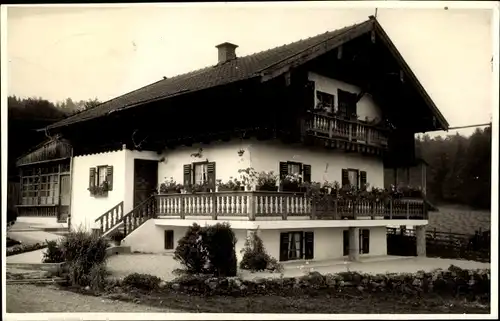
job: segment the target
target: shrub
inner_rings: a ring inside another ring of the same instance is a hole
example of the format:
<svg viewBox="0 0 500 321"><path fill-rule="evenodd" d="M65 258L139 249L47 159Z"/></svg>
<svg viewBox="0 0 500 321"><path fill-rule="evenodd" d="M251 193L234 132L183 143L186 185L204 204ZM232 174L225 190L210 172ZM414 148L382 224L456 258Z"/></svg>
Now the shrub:
<svg viewBox="0 0 500 321"><path fill-rule="evenodd" d="M106 257L106 251L107 243L105 239L98 236L82 230L79 230L68 234L63 238L60 245L63 255L65 261L69 263L69 274L70 282L75 285L88 286L97 272L90 272L94 269L103 269L96 266L105 264Z"/></svg>
<svg viewBox="0 0 500 321"><path fill-rule="evenodd" d="M233 231L228 223L218 223L214 225L203 228L202 240L207 252L209 274L210 273L217 276L236 276L237 270L237 260L235 250L235 245L237 241Z"/></svg>
<svg viewBox="0 0 500 321"><path fill-rule="evenodd" d="M174 255L174 259L178 261L186 268L187 272L192 273L201 273L204 271L207 260L206 251L204 248L202 240L202 228L194 222L193 226L188 227L186 234L178 241L178 245L175 250Z"/></svg>
<svg viewBox="0 0 500 321"><path fill-rule="evenodd" d="M249 270L254 272L259 271L263 271L267 269L271 270L282 271L282 265L278 263L276 259L272 258L266 251L264 247L262 239L258 236L257 232L253 232L251 236L247 238L244 247L241 252L243 253L243 257L239 268Z"/></svg>
<svg viewBox="0 0 500 321"><path fill-rule="evenodd" d="M105 288L106 284L106 278L108 274L108 272L105 264L101 263L102 264L96 264L92 266L89 273L88 282L90 286L90 288L94 290L95 291L103 290Z"/></svg>
<svg viewBox="0 0 500 321"><path fill-rule="evenodd" d="M161 279L156 276L145 274L134 273L125 277L123 281L124 285L132 287L139 289L150 291L158 288L161 281Z"/></svg>
<svg viewBox="0 0 500 321"><path fill-rule="evenodd" d="M43 259L42 258L43 263L59 263L64 262L64 254L61 248L59 243L56 241L46 241L47 246L47 250L44 252Z"/></svg>
<svg viewBox="0 0 500 321"><path fill-rule="evenodd" d="M175 251L174 258L182 264L188 273L195 274L200 274L207 273L219 276L232 276L236 275L237 267L237 262L235 250L236 239L230 225L226 223L222 224L219 223L213 226L201 227L195 223L193 226L189 227L184 237L180 239Z"/></svg>
<svg viewBox="0 0 500 321"><path fill-rule="evenodd" d="M37 250L46 248L48 246L45 244L36 243L34 244L21 244L7 249L6 257L7 256L8 256L20 254Z"/></svg>

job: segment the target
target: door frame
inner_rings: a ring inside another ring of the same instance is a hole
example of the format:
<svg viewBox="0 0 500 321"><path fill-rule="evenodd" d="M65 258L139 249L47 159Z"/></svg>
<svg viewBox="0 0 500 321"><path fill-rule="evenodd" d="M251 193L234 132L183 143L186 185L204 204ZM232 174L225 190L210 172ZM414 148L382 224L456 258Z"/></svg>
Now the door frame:
<svg viewBox="0 0 500 321"><path fill-rule="evenodd" d="M137 158L139 159L134 159L133 181L133 208L139 204L136 204L136 177L137 171L136 173L137 165L136 167L137 162L139 162L152 163L150 164L156 163L156 183L155 190L158 184L158 162L157 160L143 159ZM148 197L151 196L150 194Z"/></svg>

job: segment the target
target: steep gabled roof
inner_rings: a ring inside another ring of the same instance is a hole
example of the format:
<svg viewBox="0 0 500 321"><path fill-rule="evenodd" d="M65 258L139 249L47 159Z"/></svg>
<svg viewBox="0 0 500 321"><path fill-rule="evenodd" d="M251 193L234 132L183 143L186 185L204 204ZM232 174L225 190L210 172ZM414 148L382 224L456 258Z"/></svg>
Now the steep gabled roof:
<svg viewBox="0 0 500 321"><path fill-rule="evenodd" d="M381 30L383 36L388 37L375 19L371 17L367 21L340 29L322 34L275 48L242 57L220 64L173 77L164 79L110 100L90 109L71 116L47 127L48 129L60 127L108 115L114 112L189 93L218 86L259 77L264 81L274 78L290 69L313 59L360 35L375 29ZM432 101L424 91L422 95L438 119L443 128L447 128L448 124ZM405 62L401 61L402 67L411 74L411 78L417 81L417 90L424 90ZM396 59L402 60L401 54L395 52ZM389 39L390 46L395 47Z"/></svg>

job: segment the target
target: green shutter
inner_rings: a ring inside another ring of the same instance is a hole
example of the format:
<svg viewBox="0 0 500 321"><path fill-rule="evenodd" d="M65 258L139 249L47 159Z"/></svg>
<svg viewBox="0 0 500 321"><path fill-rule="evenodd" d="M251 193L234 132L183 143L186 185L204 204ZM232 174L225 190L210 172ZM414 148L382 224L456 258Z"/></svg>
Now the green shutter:
<svg viewBox="0 0 500 321"><path fill-rule="evenodd" d="M363 190L366 186L367 182L367 172L365 171L360 171L360 186Z"/></svg>
<svg viewBox="0 0 500 321"><path fill-rule="evenodd" d="M113 166L107 166L106 171L106 180L108 184L108 189L110 192L113 188Z"/></svg>
<svg viewBox="0 0 500 321"><path fill-rule="evenodd" d="M314 232L306 232L304 233L305 239L305 259L313 259L314 257Z"/></svg>
<svg viewBox="0 0 500 321"><path fill-rule="evenodd" d="M288 253L289 237L288 233L280 233L280 256L279 260L282 261L287 261L288 259Z"/></svg>
<svg viewBox="0 0 500 321"><path fill-rule="evenodd" d="M184 182L184 186L187 187L192 185L192 173L191 175L192 169L192 165L190 164L186 164L183 166Z"/></svg>
<svg viewBox="0 0 500 321"><path fill-rule="evenodd" d="M91 167L89 170L89 188L94 187L95 185L96 168L95 167Z"/></svg>
<svg viewBox="0 0 500 321"><path fill-rule="evenodd" d="M280 179L284 179L288 174L288 166L286 162L280 162L279 165L279 171Z"/></svg>
<svg viewBox="0 0 500 321"><path fill-rule="evenodd" d="M303 168L303 178L304 182L306 182L310 183L311 181L311 165L305 165L304 163Z"/></svg>
<svg viewBox="0 0 500 321"><path fill-rule="evenodd" d="M349 181L348 170L346 169L342 169L341 179L341 183L342 187L346 187L344 186L349 185Z"/></svg>
<svg viewBox="0 0 500 321"><path fill-rule="evenodd" d="M216 163L214 162L209 162L207 165L208 186L213 192L215 192L216 174Z"/></svg>

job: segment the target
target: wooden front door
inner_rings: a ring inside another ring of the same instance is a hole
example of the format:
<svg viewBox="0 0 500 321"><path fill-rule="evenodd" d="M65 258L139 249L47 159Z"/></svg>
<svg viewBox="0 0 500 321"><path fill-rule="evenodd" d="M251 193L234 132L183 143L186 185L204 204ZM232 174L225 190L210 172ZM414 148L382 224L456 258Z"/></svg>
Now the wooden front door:
<svg viewBox="0 0 500 321"><path fill-rule="evenodd" d="M66 221L69 215L70 209L70 192L71 194L70 186L71 182L70 177L70 175L62 175L60 176L59 207L59 215L58 220L61 221Z"/></svg>
<svg viewBox="0 0 500 321"><path fill-rule="evenodd" d="M134 162L134 207L136 206L148 198L156 191L158 182L158 161L150 160L145 160L135 159Z"/></svg>

